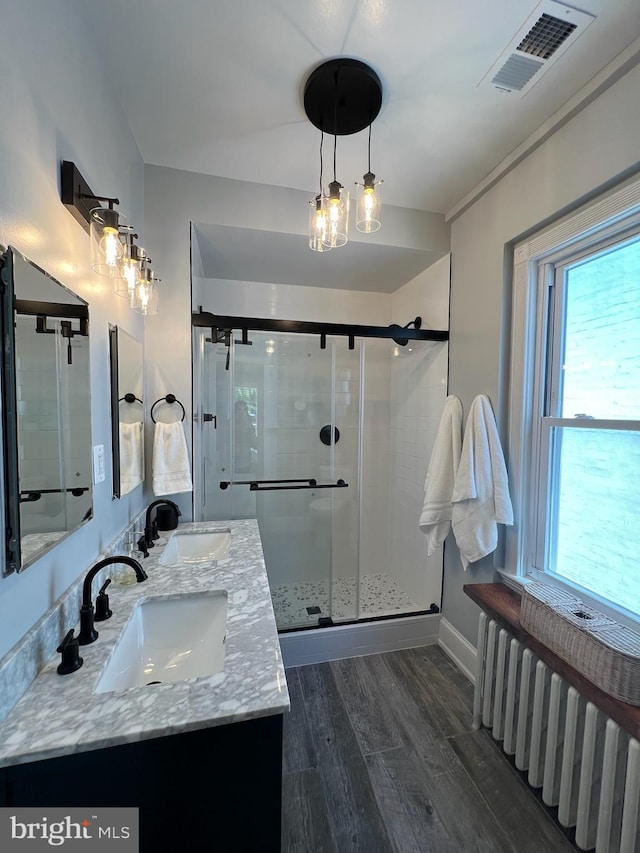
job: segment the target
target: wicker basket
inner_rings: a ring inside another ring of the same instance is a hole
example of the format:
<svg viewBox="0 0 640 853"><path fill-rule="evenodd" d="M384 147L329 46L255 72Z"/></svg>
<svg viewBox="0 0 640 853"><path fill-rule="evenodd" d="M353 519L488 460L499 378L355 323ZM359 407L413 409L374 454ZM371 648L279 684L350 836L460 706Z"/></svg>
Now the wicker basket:
<svg viewBox="0 0 640 853"><path fill-rule="evenodd" d="M574 596L552 586L540 583L529 583L523 588L520 621L523 628L601 689L621 701L640 706L640 635L593 609Z"/></svg>

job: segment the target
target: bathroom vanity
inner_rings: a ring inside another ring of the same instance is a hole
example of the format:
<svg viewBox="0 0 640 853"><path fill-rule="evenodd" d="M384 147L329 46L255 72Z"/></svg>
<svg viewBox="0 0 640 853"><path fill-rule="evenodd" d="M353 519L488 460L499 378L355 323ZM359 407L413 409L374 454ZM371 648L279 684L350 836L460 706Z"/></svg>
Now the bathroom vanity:
<svg viewBox="0 0 640 853"><path fill-rule="evenodd" d="M163 552L173 534L162 535L143 564L149 579L143 584L109 586L112 619L97 623L98 641L79 649L85 663L75 674L57 675L58 655L48 663L0 727L0 806L138 806L140 810L140 849L241 850L279 851L282 755L282 715L290 706L256 520L180 525L175 533L230 530L229 558L213 560L197 555L171 555L169 565L161 565ZM115 660L123 631L141 601L219 595L226 593L226 635L222 668L212 674L166 682L155 671L149 675L152 683L129 687L96 691L108 666Z"/></svg>

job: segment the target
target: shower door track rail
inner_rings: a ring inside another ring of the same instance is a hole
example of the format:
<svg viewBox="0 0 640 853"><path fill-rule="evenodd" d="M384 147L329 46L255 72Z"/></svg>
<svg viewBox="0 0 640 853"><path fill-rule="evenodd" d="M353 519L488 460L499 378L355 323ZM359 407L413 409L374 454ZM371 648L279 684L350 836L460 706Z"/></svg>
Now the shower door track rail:
<svg viewBox="0 0 640 853"><path fill-rule="evenodd" d="M281 320L270 318L254 318L218 315L203 311L201 305L199 311L192 313L192 326L211 329L211 339L213 343L223 342L228 346L230 342L232 330L242 331L242 343L248 343L248 331L259 331L310 334L319 334L321 348L326 348L326 335L343 336L349 338L350 349L356 337L389 339L397 341L448 341L450 333L446 330L438 330L406 328L395 325L385 326L360 325L287 320Z"/></svg>

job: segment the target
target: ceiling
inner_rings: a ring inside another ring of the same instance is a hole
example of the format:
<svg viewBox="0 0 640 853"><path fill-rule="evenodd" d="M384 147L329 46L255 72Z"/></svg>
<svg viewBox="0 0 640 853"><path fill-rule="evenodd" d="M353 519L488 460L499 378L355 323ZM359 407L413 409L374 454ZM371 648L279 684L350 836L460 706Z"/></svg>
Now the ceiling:
<svg viewBox="0 0 640 853"><path fill-rule="evenodd" d="M319 132L307 121L302 104L303 87L310 71L324 60L338 56L357 57L375 68L383 83L383 104L372 130L372 169L384 182L384 204L440 213L450 211L471 189L617 55L640 36L639 0L578 0L580 8L598 17L523 97L479 83L536 6L535 0L320 0L113 0L78 4L89 23L145 163L317 193L319 173ZM337 177L347 187L366 171L366 136L367 131L337 140ZM331 171L332 140L325 140L325 178Z"/></svg>

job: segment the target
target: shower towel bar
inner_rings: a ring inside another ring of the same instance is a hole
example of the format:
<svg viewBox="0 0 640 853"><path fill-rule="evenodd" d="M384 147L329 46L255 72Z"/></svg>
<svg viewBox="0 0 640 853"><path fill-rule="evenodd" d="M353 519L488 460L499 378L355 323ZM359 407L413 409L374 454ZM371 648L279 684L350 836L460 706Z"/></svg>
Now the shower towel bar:
<svg viewBox="0 0 640 853"><path fill-rule="evenodd" d="M73 487L75 488L57 489L35 489L21 492L19 498L19 502L22 503L36 502L41 498L43 494L56 494L71 493L74 497L79 497L85 492L89 491L89 487Z"/></svg>
<svg viewBox="0 0 640 853"><path fill-rule="evenodd" d="M306 483L310 486L315 486L317 481L313 478L299 478L295 479L285 479L263 480L237 481L220 481L220 487L223 491L230 485L241 485L268 484L299 483Z"/></svg>
<svg viewBox="0 0 640 853"><path fill-rule="evenodd" d="M220 487L223 491L231 485L248 485L251 491L281 490L304 489L346 488L349 484L340 478L335 484L318 484L315 478L305 478L303 479L258 480L244 481L220 481Z"/></svg>
<svg viewBox="0 0 640 853"><path fill-rule="evenodd" d="M311 484L307 485L261 486L256 482L252 482L249 487L250 491L284 490L307 489L321 489L344 488L348 487L348 483L340 479L334 484Z"/></svg>

